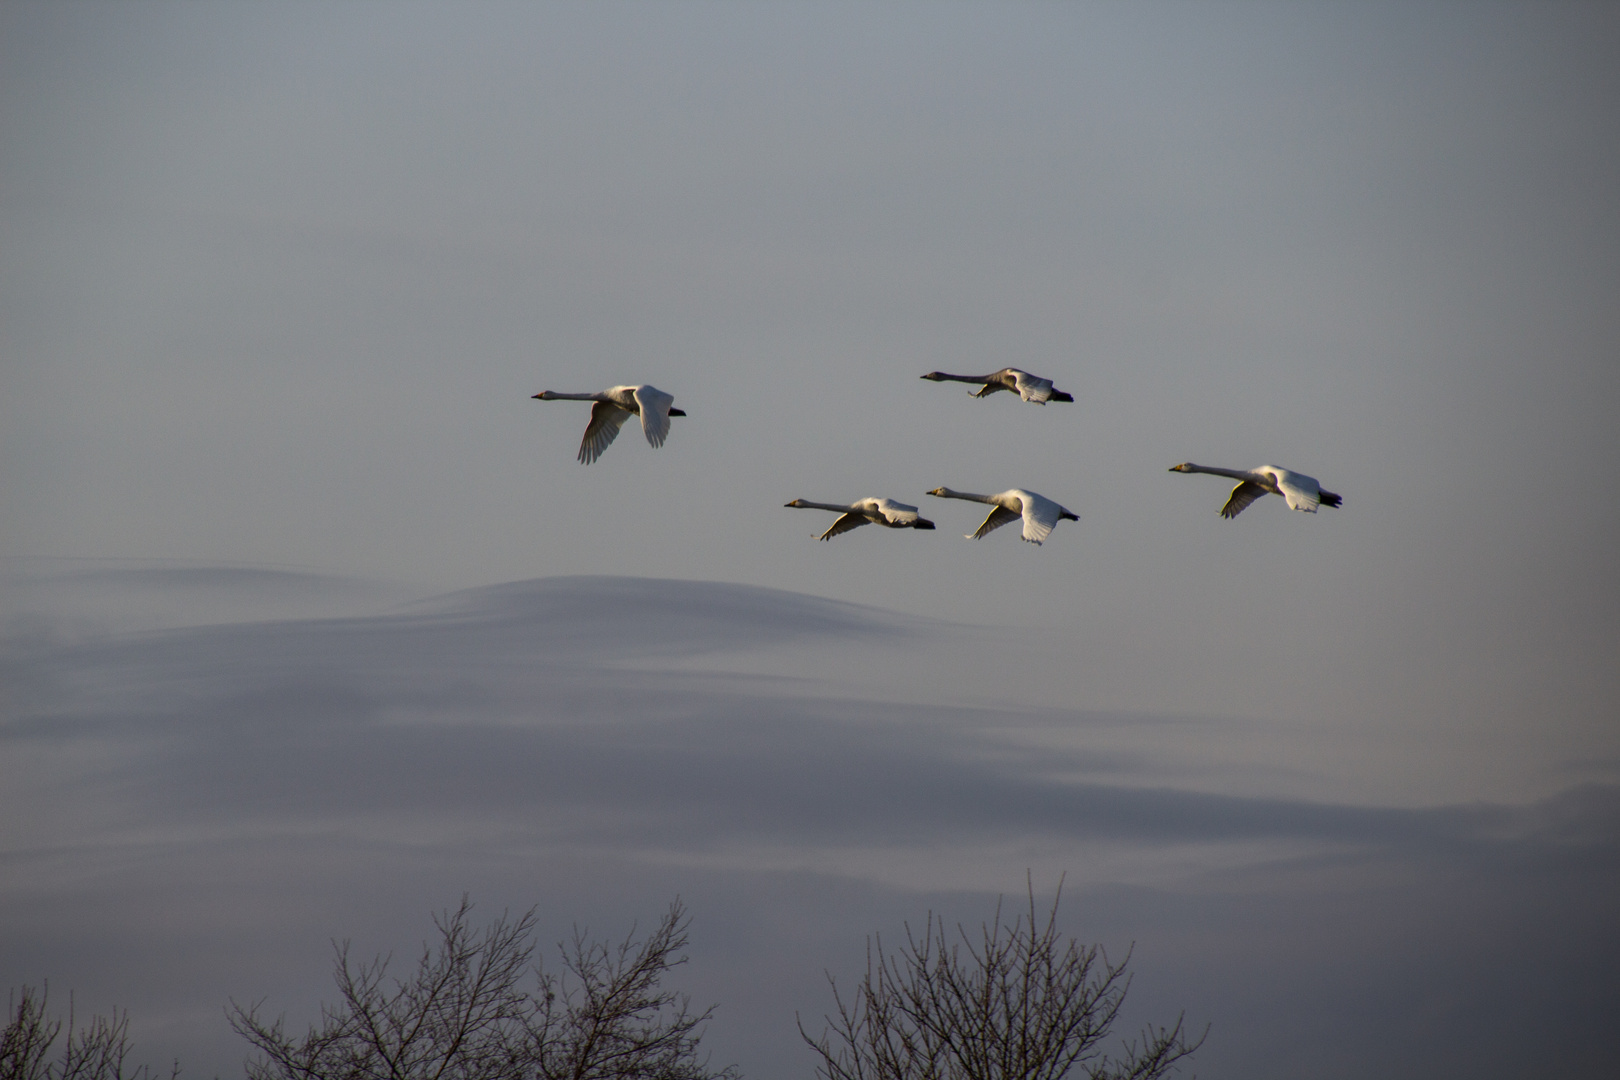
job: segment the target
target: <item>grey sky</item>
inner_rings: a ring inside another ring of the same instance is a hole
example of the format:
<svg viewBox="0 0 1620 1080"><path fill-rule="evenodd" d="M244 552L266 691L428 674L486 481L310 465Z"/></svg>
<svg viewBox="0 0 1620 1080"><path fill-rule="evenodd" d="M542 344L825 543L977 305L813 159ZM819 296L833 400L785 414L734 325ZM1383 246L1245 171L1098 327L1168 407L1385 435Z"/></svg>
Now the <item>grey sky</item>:
<svg viewBox="0 0 1620 1080"><path fill-rule="evenodd" d="M1030 870L1046 894L1068 872L1070 927L1116 952L1137 942L1137 1019L1187 1013L1217 1033L1198 1061L1203 1076L1516 1075L1554 1065L1561 1075L1601 1075L1599 1031L1615 1006L1613 906L1620 798L1613 784L1579 787L1534 804L1477 803L1412 808L1335 799L1287 723L894 701L842 673L841 649L894 669L925 653L942 665L979 663L986 641L971 629L749 587L598 578L502 585L364 618L247 623L73 638L12 635L5 655L14 708L0 735L6 842L0 912L9 971L77 988L85 1005L131 1004L147 1052L176 1052L192 1071L231 1073L243 1050L222 1023L221 1002L264 998L301 1024L326 992L326 940L407 954L424 932L426 911L469 891L487 907L542 905L544 933L563 937L574 920L616 934L679 891L699 920L685 986L722 1006L710 1048L757 1076L807 1073L792 1023L795 1011L813 1020L829 1003L821 972L855 977L865 932L895 935L930 909L977 921ZM287 588L252 571L236 582L124 570L125 588ZM1297 760L1259 768L1232 749L1292 746ZM738 671L749 654L776 673Z"/></svg>
<svg viewBox="0 0 1620 1080"><path fill-rule="evenodd" d="M534 892L564 924L587 909L650 919L679 882L700 919L715 904L713 998L732 1008L749 974L746 897L840 896L800 907L802 982L756 994L757 1007L819 1008L821 954L940 903L976 920L984 896L1088 869L1100 933L1138 939L1169 1009L1224 1000L1213 957L1242 936L1203 875L1233 875L1258 911L1288 912L1304 885L1262 864L1322 865L1343 901L1385 887L1364 922L1444 909L1467 882L1520 898L1530 920L1472 906L1431 976L1438 988L1478 980L1469 951L1495 933L1580 927L1590 898L1613 899L1614 785L1620 782L1620 504L1605 489L1620 389L1620 15L1599 4L1262 4L10 4L0 6L0 534L8 635L6 909L95 912L101 882L153 882L127 915L147 956L164 906L214 858L238 868L213 899L234 904L264 884L234 842L248 824L300 913L242 947L259 956L373 926L414 941L428 910L479 884L524 907L532 881L485 867L450 842L578 874ZM1287 1000L1302 1062L1332 1056L1345 1010L1404 1007L1313 950L1329 916L1312 908L1266 958L1199 1075L1256 1075L1268 1017ZM656 452L631 428L591 467L573 461L588 407L529 397L646 380L690 413ZM1164 471L1178 461L1309 472L1346 502L1309 518L1267 498L1230 523L1216 516L1229 484ZM977 508L924 495L939 484L981 492L1028 486L1080 513L1038 549L1005 530L970 544ZM686 776L753 775L708 802L645 784L577 792L529 757L653 768L667 736ZM867 495L920 504L939 530L811 539L827 522L781 504ZM917 377L1012 364L1054 378L1077 402L1040 408ZM440 838L451 883L380 855L373 872L401 889L385 906L345 867L416 829ZM516 638L489 610L572 588L610 606ZM1567 817L1596 832L1609 876L1510 846ZM105 975L63 943L6 978L106 979L141 1016L137 963ZM529 674L540 656L574 665L568 681L633 667L640 691L588 704ZM375 786L301 770L328 716L336 746L376 748ZM463 593L478 645L410 631L426 596ZM467 770L497 769L476 799L419 780L464 734ZM307 782L227 781L233 738ZM807 1065L764 1034L738 1053L760 1075ZM1326 973L1346 999L1320 1008L1278 992ZM582 825L561 846L529 837L511 814ZM849 845L847 814L887 823L890 847ZM778 770L786 758L842 796L823 805ZM254 967L220 923L216 971ZM264 991L219 980L180 1010ZM1120 822L1118 830L1045 828L1052 814ZM1176 902L1107 901L1108 889L1166 889ZM834 768L845 745L870 754L871 776ZM129 780L130 761L149 761L171 792ZM1590 987L1572 959L1546 985ZM628 851L629 822L669 822ZM28 868L66 852L49 889ZM289 969L286 994L320 990Z"/></svg>

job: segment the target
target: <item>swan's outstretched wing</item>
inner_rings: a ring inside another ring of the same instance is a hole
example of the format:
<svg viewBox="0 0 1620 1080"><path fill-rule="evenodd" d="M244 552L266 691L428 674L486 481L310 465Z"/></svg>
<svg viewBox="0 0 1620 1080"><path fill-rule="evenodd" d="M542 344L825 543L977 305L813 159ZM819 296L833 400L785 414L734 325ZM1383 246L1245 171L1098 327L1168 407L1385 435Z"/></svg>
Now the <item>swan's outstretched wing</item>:
<svg viewBox="0 0 1620 1080"><path fill-rule="evenodd" d="M968 538L979 539L1001 526L1020 519L1020 514L998 504L991 512L975 533L969 535Z"/></svg>
<svg viewBox="0 0 1620 1080"><path fill-rule="evenodd" d="M1291 509L1312 513L1316 513L1318 505L1322 501L1318 481L1312 477L1278 468L1270 468L1268 470Z"/></svg>
<svg viewBox="0 0 1620 1080"><path fill-rule="evenodd" d="M914 525L921 518L917 507L884 498L871 500L875 509L891 526L900 527Z"/></svg>
<svg viewBox="0 0 1620 1080"><path fill-rule="evenodd" d="M587 464L594 462L616 438L625 420L632 414L609 401L597 401L593 407L591 420L583 437L577 460Z"/></svg>
<svg viewBox="0 0 1620 1080"><path fill-rule="evenodd" d="M642 427L648 442L654 447L662 446L668 434L670 426L669 414L674 397L649 385L643 385L633 389L633 396L639 406Z"/></svg>
<svg viewBox="0 0 1620 1080"><path fill-rule="evenodd" d="M1258 498L1267 493L1265 488L1252 481L1246 480L1236 486L1220 512L1221 517L1230 519L1234 518Z"/></svg>
<svg viewBox="0 0 1620 1080"><path fill-rule="evenodd" d="M1022 400L1044 404L1053 397L1053 381L1038 377L1017 369L1009 369L1014 379L1016 388Z"/></svg>
<svg viewBox="0 0 1620 1080"><path fill-rule="evenodd" d="M1023 539L1038 545L1048 538L1059 520L1063 509L1060 505L1044 497L1028 492L1021 492L1019 496L1022 503Z"/></svg>
<svg viewBox="0 0 1620 1080"><path fill-rule="evenodd" d="M850 511L840 516L826 532L818 538L824 541L853 529L869 523L867 517Z"/></svg>

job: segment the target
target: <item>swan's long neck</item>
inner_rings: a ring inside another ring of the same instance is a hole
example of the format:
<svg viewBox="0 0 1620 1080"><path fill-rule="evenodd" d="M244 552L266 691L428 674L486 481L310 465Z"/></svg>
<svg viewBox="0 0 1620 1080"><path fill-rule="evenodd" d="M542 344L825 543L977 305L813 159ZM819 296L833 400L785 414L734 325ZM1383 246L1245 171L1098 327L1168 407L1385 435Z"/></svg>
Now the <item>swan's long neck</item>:
<svg viewBox="0 0 1620 1080"><path fill-rule="evenodd" d="M949 374L940 372L935 374L938 380L943 380L956 381L965 383L978 384L982 384L994 381L990 376L968 376Z"/></svg>
<svg viewBox="0 0 1620 1080"><path fill-rule="evenodd" d="M602 395L599 393L573 393L547 392L545 396L547 400L555 399L562 400L590 400L592 401L601 400Z"/></svg>
<svg viewBox="0 0 1620 1080"><path fill-rule="evenodd" d="M853 507L848 505L829 504L799 499L790 505L801 508L814 508L843 513L853 512Z"/></svg>
<svg viewBox="0 0 1620 1080"><path fill-rule="evenodd" d="M1188 463L1185 470L1189 472L1218 475L1239 480L1254 480L1253 474L1246 470L1236 470L1217 467L1209 467Z"/></svg>
<svg viewBox="0 0 1620 1080"><path fill-rule="evenodd" d="M942 487L936 491L930 493L940 497L951 498L998 505L997 500L987 495L960 492L944 487Z"/></svg>

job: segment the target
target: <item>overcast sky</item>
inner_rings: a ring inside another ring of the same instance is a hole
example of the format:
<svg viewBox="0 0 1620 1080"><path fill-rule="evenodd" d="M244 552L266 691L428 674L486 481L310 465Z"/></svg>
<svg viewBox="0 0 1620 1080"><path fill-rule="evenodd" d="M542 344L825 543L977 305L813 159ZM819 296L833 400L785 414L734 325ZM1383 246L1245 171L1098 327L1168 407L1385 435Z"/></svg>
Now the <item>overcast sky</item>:
<svg viewBox="0 0 1620 1080"><path fill-rule="evenodd" d="M0 531L6 630L0 977L118 996L153 1057L229 1074L239 1053L218 1011L226 995L314 1006L328 937L407 945L459 894L620 932L682 891L696 918L693 977L722 1008L712 1049L756 1077L809 1072L791 1017L825 1008L821 969L858 965L864 935L938 907L976 921L1031 873L1047 893L1068 872L1077 934L1139 949L1143 1008L1216 1024L1199 1075L1433 1075L1436 1061L1507 1075L1557 1041L1569 1076L1604 1067L1579 1019L1618 1005L1616 935L1597 914L1620 905L1620 502L1608 490L1620 388L1620 14L1601 4L44 4L0 5ZM590 408L530 396L650 381L688 412L657 451L632 426L590 467L573 460ZM1182 461L1307 472L1345 501L1310 517L1270 497L1224 522L1227 480L1166 472ZM1038 548L1008 529L968 542L981 509L924 492L1034 489L1079 513ZM831 516L781 506L875 495L920 505L935 533L862 529L819 545ZM917 378L1012 365L1049 377L1076 402L1042 407ZM1526 1019L1511 1024L1480 1003L1514 984L1479 958L1506 939L1529 966Z"/></svg>

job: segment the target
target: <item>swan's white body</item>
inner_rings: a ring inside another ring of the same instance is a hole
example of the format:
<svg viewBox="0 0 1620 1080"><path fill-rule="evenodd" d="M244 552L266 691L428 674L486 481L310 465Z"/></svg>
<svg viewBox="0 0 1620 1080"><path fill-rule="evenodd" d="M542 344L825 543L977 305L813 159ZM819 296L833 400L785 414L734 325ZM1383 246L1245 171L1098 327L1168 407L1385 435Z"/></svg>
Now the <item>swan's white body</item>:
<svg viewBox="0 0 1620 1080"><path fill-rule="evenodd" d="M1007 523L1021 519L1023 523L1022 536L1024 540L1039 545L1049 536L1059 521L1065 519L1078 521L1079 517L1059 504L1036 493L1022 489L1013 489L992 495L982 495L958 492L945 487L930 490L928 494L944 498L961 499L991 504L994 508L978 529L966 538L978 539Z"/></svg>
<svg viewBox="0 0 1620 1080"><path fill-rule="evenodd" d="M532 396L538 400L586 400L596 402L579 450L578 460L587 464L595 461L617 436L625 420L632 415L639 415L645 436L650 445L656 448L662 446L669 432L671 416L685 416L684 411L672 408L673 397L648 384L615 386L596 394L577 394L546 391Z"/></svg>
<svg viewBox="0 0 1620 1080"><path fill-rule="evenodd" d="M1236 470L1201 466L1188 462L1171 467L1169 471L1188 473L1204 473L1229 477L1240 481L1221 510L1221 517L1233 519L1258 498L1268 493L1281 495L1291 509L1314 514L1320 504L1337 508L1343 500L1340 495L1322 490L1314 477L1273 466L1264 465L1251 470Z"/></svg>
<svg viewBox="0 0 1620 1080"><path fill-rule="evenodd" d="M920 377L932 381L954 381L981 384L981 389L970 396L984 397L998 391L1005 390L1017 392L1023 401L1045 404L1049 401L1073 402L1072 395L1056 390L1051 380L1039 377L1016 368L1008 367L985 376L959 376L936 371Z"/></svg>
<svg viewBox="0 0 1620 1080"><path fill-rule="evenodd" d="M847 505L819 503L798 499L784 505L793 508L812 508L838 512L842 514L819 539L826 540L868 523L881 525L890 528L908 528L930 530L936 528L933 522L920 517L917 507L885 498L867 497Z"/></svg>

